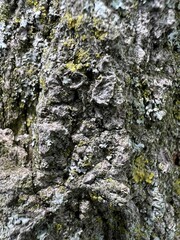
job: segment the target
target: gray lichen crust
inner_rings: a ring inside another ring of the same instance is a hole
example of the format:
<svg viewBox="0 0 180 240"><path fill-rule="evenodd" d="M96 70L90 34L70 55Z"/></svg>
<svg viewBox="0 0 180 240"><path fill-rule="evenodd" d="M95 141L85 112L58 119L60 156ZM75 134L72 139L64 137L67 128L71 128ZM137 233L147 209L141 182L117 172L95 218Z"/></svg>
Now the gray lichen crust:
<svg viewBox="0 0 180 240"><path fill-rule="evenodd" d="M180 69L180 4L178 0L141 0L70 0L66 1L50 0L10 0L0 0L0 240L7 240L131 240L180 240L180 152L179 148L180 110L180 93L179 89Z"/></svg>

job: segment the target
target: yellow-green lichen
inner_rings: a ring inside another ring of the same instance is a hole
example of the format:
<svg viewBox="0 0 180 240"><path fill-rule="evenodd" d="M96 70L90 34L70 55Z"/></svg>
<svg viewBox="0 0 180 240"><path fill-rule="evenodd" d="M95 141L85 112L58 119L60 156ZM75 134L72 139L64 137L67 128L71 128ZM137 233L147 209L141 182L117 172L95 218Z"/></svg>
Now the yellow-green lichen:
<svg viewBox="0 0 180 240"><path fill-rule="evenodd" d="M92 163L90 159L86 159L82 164L83 169L84 168L87 168L92 167Z"/></svg>
<svg viewBox="0 0 180 240"><path fill-rule="evenodd" d="M36 0L26 0L26 4L31 7L36 6L38 6L38 1Z"/></svg>
<svg viewBox="0 0 180 240"><path fill-rule="evenodd" d="M46 89L46 83L44 79L45 78L40 78L39 80L40 86L43 90Z"/></svg>
<svg viewBox="0 0 180 240"><path fill-rule="evenodd" d="M72 72L78 71L79 70L83 68L83 64L79 63L80 64L76 64L72 61L71 61L66 64L66 68L70 70Z"/></svg>
<svg viewBox="0 0 180 240"><path fill-rule="evenodd" d="M140 224L139 225L138 224L134 230L134 239L137 240L145 239L146 238L146 234L145 234L144 230Z"/></svg>
<svg viewBox="0 0 180 240"><path fill-rule="evenodd" d="M103 200L103 198L96 193L90 193L90 196L91 200L98 202L102 202Z"/></svg>
<svg viewBox="0 0 180 240"><path fill-rule="evenodd" d="M26 0L26 3L29 7L33 7L35 11L40 11L41 13L40 18L40 22L43 23L47 16L47 10L45 6L41 5L41 3L39 1L35 0Z"/></svg>
<svg viewBox="0 0 180 240"><path fill-rule="evenodd" d="M71 155L72 150L69 146L68 148L66 148L64 152L63 153L63 154L65 158L69 157L70 153Z"/></svg>
<svg viewBox="0 0 180 240"><path fill-rule="evenodd" d="M74 61L69 61L71 62L66 63L66 68L70 70L72 72L78 71L79 70L83 70L81 69L89 67L90 64L88 63L89 57L89 50L85 51L84 49L79 49L76 53L74 59Z"/></svg>
<svg viewBox="0 0 180 240"><path fill-rule="evenodd" d="M2 4L4 5L0 5L0 22L3 21L5 21L9 18L10 14L10 9L8 4Z"/></svg>
<svg viewBox="0 0 180 240"><path fill-rule="evenodd" d="M180 178L176 180L173 185L175 193L180 196Z"/></svg>
<svg viewBox="0 0 180 240"><path fill-rule="evenodd" d="M102 222L102 218L100 217L96 217L95 222L96 220L96 222L101 224Z"/></svg>
<svg viewBox="0 0 180 240"><path fill-rule="evenodd" d="M13 22L18 23L20 23L21 19L19 17L15 16L13 20Z"/></svg>
<svg viewBox="0 0 180 240"><path fill-rule="evenodd" d="M96 53L95 56L95 57L99 59L101 56L101 54L100 53Z"/></svg>
<svg viewBox="0 0 180 240"><path fill-rule="evenodd" d="M83 21L83 15L74 16L73 17L71 13L67 12L64 17L65 20L69 29L73 29L77 30L81 25Z"/></svg>
<svg viewBox="0 0 180 240"><path fill-rule="evenodd" d="M64 193L66 189L65 186L61 185L60 184L59 189L60 193Z"/></svg>
<svg viewBox="0 0 180 240"><path fill-rule="evenodd" d="M174 105L173 111L175 119L178 119L176 120L180 121L180 100L177 100Z"/></svg>
<svg viewBox="0 0 180 240"><path fill-rule="evenodd" d="M33 121L33 119L32 118L28 118L27 117L26 122L27 127L30 127Z"/></svg>
<svg viewBox="0 0 180 240"><path fill-rule="evenodd" d="M62 230L63 226L62 224L58 223L56 224L55 225L56 232L60 232Z"/></svg>
<svg viewBox="0 0 180 240"><path fill-rule="evenodd" d="M28 195L26 195L22 194L24 195L19 195L18 202L19 205L23 204L27 201L28 197Z"/></svg>
<svg viewBox="0 0 180 240"><path fill-rule="evenodd" d="M31 68L27 71L27 75L30 77L33 75L34 71L34 70L35 69Z"/></svg>
<svg viewBox="0 0 180 240"><path fill-rule="evenodd" d="M117 183L117 181L115 181L115 180L111 178L107 178L106 181L107 183L111 183L111 187L116 187Z"/></svg>
<svg viewBox="0 0 180 240"><path fill-rule="evenodd" d="M101 41L105 40L106 36L107 38L107 33L103 31L100 30L96 30L95 33L95 37L99 40Z"/></svg>
<svg viewBox="0 0 180 240"><path fill-rule="evenodd" d="M82 140L80 141L79 142L77 146L80 147L81 147L87 144L87 142Z"/></svg>
<svg viewBox="0 0 180 240"><path fill-rule="evenodd" d="M137 183L145 182L151 184L154 177L154 173L147 170L147 166L149 162L145 157L141 155L142 156L139 156L135 159L133 163L132 174L133 180Z"/></svg>
<svg viewBox="0 0 180 240"><path fill-rule="evenodd" d="M23 103L22 101L19 106L20 109L24 109L25 105L24 101Z"/></svg>
<svg viewBox="0 0 180 240"><path fill-rule="evenodd" d="M107 32L103 29L102 28L102 20L98 18L94 18L93 21L93 25L95 29L94 34L96 38L97 39L101 41L105 40L105 39L107 36Z"/></svg>
<svg viewBox="0 0 180 240"><path fill-rule="evenodd" d="M81 37L82 42L83 41L87 40L87 35L83 34Z"/></svg>
<svg viewBox="0 0 180 240"><path fill-rule="evenodd" d="M94 17L93 19L93 23L94 27L97 27L102 24L102 20L100 18Z"/></svg>
<svg viewBox="0 0 180 240"><path fill-rule="evenodd" d="M46 6L41 6L37 9L41 11L41 21L43 21L47 16L47 11L45 7Z"/></svg>
<svg viewBox="0 0 180 240"><path fill-rule="evenodd" d="M85 51L84 49L78 49L80 50L76 53L77 61L78 63L83 62L87 62L89 59L89 50Z"/></svg>
<svg viewBox="0 0 180 240"><path fill-rule="evenodd" d="M74 47L75 43L75 40L72 38L68 39L62 44L66 47L69 48Z"/></svg>

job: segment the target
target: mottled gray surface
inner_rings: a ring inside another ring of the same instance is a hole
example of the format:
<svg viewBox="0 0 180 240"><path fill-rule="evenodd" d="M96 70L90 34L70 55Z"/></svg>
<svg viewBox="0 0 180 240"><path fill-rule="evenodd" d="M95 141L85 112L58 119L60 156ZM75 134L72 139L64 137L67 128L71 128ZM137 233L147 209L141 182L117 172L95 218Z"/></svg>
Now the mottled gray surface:
<svg viewBox="0 0 180 240"><path fill-rule="evenodd" d="M179 82L180 74L180 4L178 0L146 0L142 1L132 0L61 0L0 0L0 240L7 240L153 240L180 240L180 154L179 150L180 100Z"/></svg>

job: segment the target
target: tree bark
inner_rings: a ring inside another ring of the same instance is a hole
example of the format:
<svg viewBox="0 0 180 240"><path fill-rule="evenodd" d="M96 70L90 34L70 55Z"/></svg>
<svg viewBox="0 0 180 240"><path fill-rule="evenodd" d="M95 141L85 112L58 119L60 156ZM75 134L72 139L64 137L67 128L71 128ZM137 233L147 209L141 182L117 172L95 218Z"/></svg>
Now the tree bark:
<svg viewBox="0 0 180 240"><path fill-rule="evenodd" d="M51 0L0 0L0 210L0 240L60 240L137 240L176 240L180 239L180 160L179 141L180 111L179 72L180 60L180 4L178 0L139 0L73 0L63 1Z"/></svg>

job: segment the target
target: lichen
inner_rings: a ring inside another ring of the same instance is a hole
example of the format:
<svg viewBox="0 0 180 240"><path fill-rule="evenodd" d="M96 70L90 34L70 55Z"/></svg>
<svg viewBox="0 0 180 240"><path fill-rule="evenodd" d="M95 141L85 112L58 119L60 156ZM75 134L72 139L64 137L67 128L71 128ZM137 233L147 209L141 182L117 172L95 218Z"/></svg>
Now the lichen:
<svg viewBox="0 0 180 240"><path fill-rule="evenodd" d="M94 18L93 20L93 24L95 31L94 29L94 34L96 38L97 39L101 41L105 40L106 36L107 38L107 33L102 27L102 21L98 18Z"/></svg>
<svg viewBox="0 0 180 240"><path fill-rule="evenodd" d="M43 90L46 89L46 83L44 79L44 78L41 77L39 80L40 86Z"/></svg>
<svg viewBox="0 0 180 240"><path fill-rule="evenodd" d="M107 38L107 33L103 31L100 30L96 30L95 33L95 37L99 40L101 41L105 40L106 36Z"/></svg>
<svg viewBox="0 0 180 240"><path fill-rule="evenodd" d="M180 121L180 100L177 100L174 105L173 110L174 115L175 119L178 119L176 120Z"/></svg>
<svg viewBox="0 0 180 240"><path fill-rule="evenodd" d="M78 63L83 61L84 62L88 61L89 59L89 50L85 51L84 49L78 49L80 50L76 53L77 61Z"/></svg>
<svg viewBox="0 0 180 240"><path fill-rule="evenodd" d="M148 169L147 171L147 165L149 162L150 161L143 156L141 155L139 156L134 160L133 165L132 172L133 180L137 183L145 182L151 184L154 177L154 173L149 171Z"/></svg>
<svg viewBox="0 0 180 240"><path fill-rule="evenodd" d="M82 42L83 41L87 40L87 35L83 34L81 37Z"/></svg>
<svg viewBox="0 0 180 240"><path fill-rule="evenodd" d="M66 64L66 68L70 70L72 72L74 72L82 69L83 68L83 64L79 63L80 64L76 64L72 61L71 61L67 63Z"/></svg>
<svg viewBox="0 0 180 240"><path fill-rule="evenodd" d="M69 29L73 29L77 30L81 25L83 21L83 15L74 16L73 17L71 13L67 12L64 17L65 20Z"/></svg>
<svg viewBox="0 0 180 240"><path fill-rule="evenodd" d="M63 226L62 224L58 223L56 223L55 226L56 232L58 233L62 230Z"/></svg>
<svg viewBox="0 0 180 240"><path fill-rule="evenodd" d="M80 141L79 142L77 146L80 147L81 147L87 144L87 142L82 140Z"/></svg>
<svg viewBox="0 0 180 240"><path fill-rule="evenodd" d="M136 240L139 240L147 238L146 237L146 235L144 231L143 226L139 224L139 226L138 224L134 230L134 232L135 236L134 236Z"/></svg>
<svg viewBox="0 0 180 240"><path fill-rule="evenodd" d="M10 13L10 9L8 4L2 4L4 5L0 5L0 23L2 21L6 21L9 17Z"/></svg>
<svg viewBox="0 0 180 240"><path fill-rule="evenodd" d="M29 7L34 8L35 11L39 11L41 12L40 17L40 22L43 23L47 16L47 11L45 6L44 5L40 5L42 4L38 1L36 0L35 1L31 0L26 0L26 3Z"/></svg>
<svg viewBox="0 0 180 240"><path fill-rule="evenodd" d="M74 59L74 61L69 61L71 62L66 63L66 68L73 72L80 70L84 69L82 68L87 68L89 65L88 61L89 59L89 50L85 51L84 49L80 48L76 53Z"/></svg>
<svg viewBox="0 0 180 240"><path fill-rule="evenodd" d="M27 127L30 127L33 121L33 119L29 117L28 119L27 117L26 123Z"/></svg>
<svg viewBox="0 0 180 240"><path fill-rule="evenodd" d="M103 200L103 198L99 195L96 193L90 193L90 196L91 200L95 201L96 202L102 202Z"/></svg>
<svg viewBox="0 0 180 240"><path fill-rule="evenodd" d="M75 43L75 40L72 38L68 39L67 40L63 42L63 45L68 48L74 47Z"/></svg>
<svg viewBox="0 0 180 240"><path fill-rule="evenodd" d="M173 186L174 188L175 193L180 196L180 178L175 181Z"/></svg>
<svg viewBox="0 0 180 240"><path fill-rule="evenodd" d="M26 0L26 4L31 7L35 6L39 6L37 5L39 4L37 0Z"/></svg>
<svg viewBox="0 0 180 240"><path fill-rule="evenodd" d="M26 0L24 1L10 1L7 12L0 10L0 16L5 22L1 23L2 41L6 43L1 52L0 109L1 129L10 128L14 132L7 148L2 147L1 162L6 162L9 171L1 170L2 193L0 197L3 232L0 236L5 238L42 239L48 238L61 239L146 239L156 239L160 236L165 239L174 239L174 233L178 227L177 223L179 207L180 183L178 170L179 160L170 161L171 154L164 154L164 148L170 153L174 151L178 140L179 98L178 91L179 61L178 54L171 51L177 46L177 39L171 32L177 29L177 23L168 25L166 20L169 10L175 13L177 6L168 9L166 4L155 1L123 1L119 0L103 1L50 1ZM30 216L30 223L23 225L13 225L13 221L6 224L14 211ZM171 48L167 45L167 37L170 32ZM158 163L164 164L164 168L158 170ZM139 55L144 54L144 59L139 63ZM152 163L149 156L153 156L157 159ZM27 171L28 179L23 177L23 172ZM130 156L134 156L133 162L129 162ZM133 6L138 4L138 9L134 11ZM156 18L161 11L160 21ZM128 183L128 189L124 186L123 182ZM17 172L13 172L16 164ZM5 5L3 0L0 5ZM124 5L123 11L120 5ZM7 230L7 236L3 234Z"/></svg>

